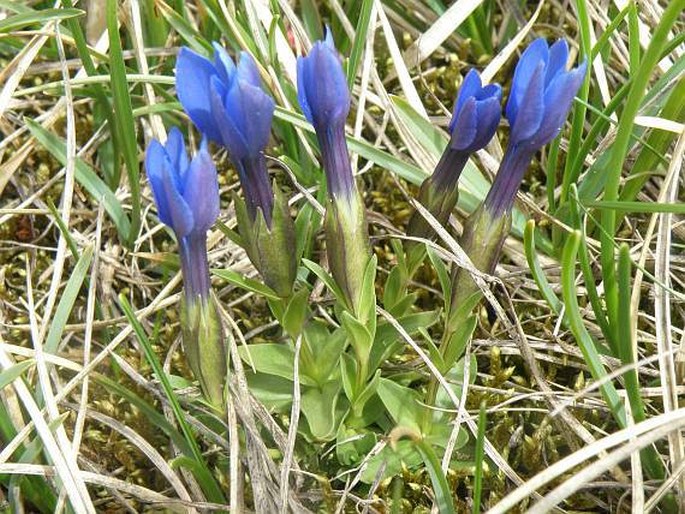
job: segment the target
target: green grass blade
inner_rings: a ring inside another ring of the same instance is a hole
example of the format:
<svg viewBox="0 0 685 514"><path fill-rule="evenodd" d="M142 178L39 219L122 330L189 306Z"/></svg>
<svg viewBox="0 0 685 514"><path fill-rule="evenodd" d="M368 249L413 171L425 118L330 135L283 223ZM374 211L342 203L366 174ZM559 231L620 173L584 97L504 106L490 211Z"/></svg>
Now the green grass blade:
<svg viewBox="0 0 685 514"><path fill-rule="evenodd" d="M6 33L21 30L31 25L38 24L43 25L51 21L60 21L80 17L86 13L80 9L74 9L64 8L62 9L46 9L27 12L16 14L0 21L0 33Z"/></svg>
<svg viewBox="0 0 685 514"><path fill-rule="evenodd" d="M131 245L139 233L141 212L140 183L135 124L133 116L131 100L129 92L121 40L119 34L117 11L118 2L114 0L107 0L107 27L110 43L109 57L111 84L114 108L114 120L122 151L127 173L131 197L131 224L128 242Z"/></svg>
<svg viewBox="0 0 685 514"><path fill-rule="evenodd" d="M122 240L127 240L131 231L130 222L119 201L110 189L97 175L93 169L80 159L76 157L75 164L75 177L79 184L86 189L97 203L102 202L107 212L117 228ZM26 119L26 124L32 134L62 165L66 165L66 146L63 140L34 121Z"/></svg>
<svg viewBox="0 0 685 514"><path fill-rule="evenodd" d="M142 350L156 377L160 382L162 389L170 404L171 409L192 454L188 456L193 459L199 467L207 469L196 478L206 478L211 476L191 429L185 419L185 415L174 392L168 377L164 371L160 362L152 347L143 327L136 317L130 304L122 292L119 296L119 303L125 315L129 321L140 344ZM210 501L221 503L226 503L219 484L213 479L200 481L200 485Z"/></svg>
<svg viewBox="0 0 685 514"><path fill-rule="evenodd" d="M367 41L367 36L370 23L372 8L374 4L374 0L363 0L361 10L349 59L347 67L347 80L349 88L352 89L361 61L362 54Z"/></svg>
<svg viewBox="0 0 685 514"><path fill-rule="evenodd" d="M27 359L12 366L6 369L0 373L0 390L10 384L24 373L28 369L32 367L36 362L32 359Z"/></svg>
<svg viewBox="0 0 685 514"><path fill-rule="evenodd" d="M587 62L590 69L586 74L583 83L577 95L581 102L574 102L571 129L567 155L571 156L575 156L580 146L583 132L586 114L586 104L590 88L590 83L592 74L591 69L591 62ZM580 39L581 55L578 60L588 60L591 55L591 41L590 36L591 32L590 19L585 0L576 0L575 4L578 17L578 22L580 33ZM571 183L578 177L573 173L572 160L567 157L563 175L560 204L564 204L567 200Z"/></svg>
<svg viewBox="0 0 685 514"><path fill-rule="evenodd" d="M575 282L575 268L576 258L581 239L580 231L575 231L569 235L564 246L562 257L562 288L564 303L570 328L583 355L584 359L594 380L599 381L604 379L607 375L594 341L584 325L577 300ZM605 382L599 388L603 398L617 422L622 428L626 426L626 416L623 403L612 382Z"/></svg>
<svg viewBox="0 0 685 514"><path fill-rule="evenodd" d="M664 11L657 27L653 30L651 40L640 65L633 78L619 122L614 143L609 151L609 161L606 166L607 180L604 196L605 201L614 201L618 199L619 186L624 162L630 143L634 122L653 71L659 61L670 31L677 20L685 9L685 0L672 0ZM601 260L608 316L610 325L620 324L617 314L617 306L618 298L614 249L614 237L617 219L616 211L607 209L602 211L601 222L603 230L601 234Z"/></svg>
<svg viewBox="0 0 685 514"><path fill-rule="evenodd" d="M588 208L598 208L604 210L609 210L636 213L662 213L685 214L685 204L681 203L640 202L638 201L623 201L618 200L614 201L597 201L585 202L584 206Z"/></svg>
<svg viewBox="0 0 685 514"><path fill-rule="evenodd" d="M451 490L444 474L440 466L440 462L431 446L423 439L415 441L415 446L422 458L430 477L434 492L436 504L440 514L454 514L455 512Z"/></svg>
<svg viewBox="0 0 685 514"><path fill-rule="evenodd" d="M619 357L624 365L634 365L636 352L634 348L635 340L632 323L628 321L632 319L631 304L631 296L632 292L631 283L631 270L632 264L628 245L624 243L619 250L618 275L619 305L619 319L625 321L618 326L618 349ZM625 387L634 421L638 423L646 419L644 404L642 398L638 376L636 369L632 368L625 371L624 378ZM664 470L658 454L653 446L648 446L640 452L644 466L650 479L664 479Z"/></svg>
<svg viewBox="0 0 685 514"><path fill-rule="evenodd" d="M524 249L527 261L532 275L543 297L553 311L558 315L561 313L562 303L554 292L546 277L545 273L540 264L536 254L535 241L535 220L529 220L525 226L524 235Z"/></svg>
<svg viewBox="0 0 685 514"><path fill-rule="evenodd" d="M93 246L89 246L82 254L77 263L68 280L52 319L49 330L47 334L44 346L44 351L52 354L56 354L65 327L67 323L77 297L87 273L93 256Z"/></svg>
<svg viewBox="0 0 685 514"><path fill-rule="evenodd" d="M480 514L481 508L482 485L483 479L483 467L485 460L485 454L484 447L486 424L486 413L485 404L481 403L478 420L478 426L475 451L475 466L473 492L473 503L472 514Z"/></svg>

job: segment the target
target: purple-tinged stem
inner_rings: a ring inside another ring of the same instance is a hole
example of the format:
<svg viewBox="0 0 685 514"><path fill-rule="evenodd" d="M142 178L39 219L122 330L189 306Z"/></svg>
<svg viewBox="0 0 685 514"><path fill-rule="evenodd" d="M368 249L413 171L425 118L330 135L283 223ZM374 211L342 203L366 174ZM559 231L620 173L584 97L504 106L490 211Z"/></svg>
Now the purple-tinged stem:
<svg viewBox="0 0 685 514"><path fill-rule="evenodd" d="M351 198L356 186L354 182L348 150L345 137L344 124L334 124L324 129L317 129L316 132L319 142L327 182L328 192L330 196Z"/></svg>
<svg viewBox="0 0 685 514"><path fill-rule="evenodd" d="M274 196L266 165L266 159L262 153L256 159L244 159L238 162L234 163L238 170L240 182L244 193L248 214L253 222L256 218L258 209L261 209L268 228L270 228L272 219Z"/></svg>
<svg viewBox="0 0 685 514"><path fill-rule="evenodd" d="M206 240L207 242L206 232L198 233L192 232L188 235L180 240L179 246L186 301L190 304L198 299L205 300L209 299L210 283L209 271Z"/></svg>
<svg viewBox="0 0 685 514"><path fill-rule="evenodd" d="M524 175L532 159L535 152L526 147L508 147L505 153L498 172L493 184L484 202L486 208L493 217L499 217L510 211L513 205L516 194L519 188Z"/></svg>

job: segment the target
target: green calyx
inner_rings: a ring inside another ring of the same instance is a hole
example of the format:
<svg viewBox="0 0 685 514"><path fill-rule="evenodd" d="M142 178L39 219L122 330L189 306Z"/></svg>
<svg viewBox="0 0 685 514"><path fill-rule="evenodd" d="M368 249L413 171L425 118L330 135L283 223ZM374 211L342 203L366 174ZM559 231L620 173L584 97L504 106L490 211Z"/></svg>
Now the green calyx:
<svg viewBox="0 0 685 514"><path fill-rule="evenodd" d="M199 298L188 300L183 296L181 302L181 323L184 351L195 378L199 381L200 387L206 399L214 406L221 409L224 401L224 387L227 371L227 357L223 334L214 296L210 294L210 298Z"/></svg>
<svg viewBox="0 0 685 514"><path fill-rule="evenodd" d="M274 183L275 200L272 215L271 227L267 226L263 213L259 209L254 220L250 220L245 203L240 197L234 194L234 199L239 231L244 243L244 247L251 262L259 272L265 284L275 291L279 296L286 298L291 295L296 276L297 268L295 234L294 224L291 217L286 200Z"/></svg>
<svg viewBox="0 0 685 514"><path fill-rule="evenodd" d="M355 314L359 313L363 289L364 275L371 253L365 209L360 194L356 191L348 198L333 198L328 201L324 223L329 268L333 277L345 296L347 307Z"/></svg>
<svg viewBox="0 0 685 514"><path fill-rule="evenodd" d="M475 267L479 270L486 273L492 273L498 261L501 249L511 227L511 214L507 213L501 216L494 217L482 204L465 222L463 235L460 242L461 246ZM473 280L469 271L463 268L456 267L452 274L452 281L450 309L453 313L474 294L478 292L479 288Z"/></svg>

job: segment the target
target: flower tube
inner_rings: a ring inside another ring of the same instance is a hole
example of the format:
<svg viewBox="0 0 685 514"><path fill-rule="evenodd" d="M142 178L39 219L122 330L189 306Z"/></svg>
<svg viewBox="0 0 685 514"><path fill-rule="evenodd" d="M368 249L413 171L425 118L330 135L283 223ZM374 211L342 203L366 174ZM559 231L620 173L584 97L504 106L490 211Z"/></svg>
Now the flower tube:
<svg viewBox="0 0 685 514"><path fill-rule="evenodd" d="M480 75L472 68L466 76L459 90L449 128L451 138L443 154L432 175L423 181L417 199L442 225L446 225L450 215L458 202L458 180L471 154L485 147L494 135L501 117L501 88L498 84L482 85ZM423 216L415 211L408 222L407 235L416 237L433 238L435 233ZM405 246L409 255L410 275L423 260L425 253L414 241L407 241Z"/></svg>
<svg viewBox="0 0 685 514"><path fill-rule="evenodd" d="M214 43L214 60L209 60L184 47L179 53L176 69L176 81L178 96L186 112L201 132L211 140L225 147L238 173L244 196L244 203L236 197L236 209L240 231L248 255L268 286L284 298L291 294L296 272L294 228L286 200L280 195L275 195L269 178L264 151L269 141L275 104L273 100L262 88L257 66L249 54L242 52L237 65L220 45Z"/></svg>
<svg viewBox="0 0 685 514"><path fill-rule="evenodd" d="M181 131L173 127L165 144L153 139L148 148L145 163L146 171L157 207L159 219L173 230L177 238L184 285L184 294L182 298L182 325L184 348L192 370L209 400L216 405L220 405L223 397L223 384L226 372L226 359L217 310L210 295L210 282L207 252L207 231L215 222L219 213L219 194L216 168L207 150L207 143L204 139L200 149L190 162Z"/></svg>
<svg viewBox="0 0 685 514"><path fill-rule="evenodd" d="M540 38L531 43L523 53L516 67L505 114L511 128L507 148L492 186L483 204L466 220L461 244L477 268L488 273L492 273L499 258L500 251L511 225L511 212L515 197L527 168L537 151L558 135L566 119L574 98L584 78L586 71L586 62L575 68L567 71L568 46L565 40L559 40L550 47L544 39ZM452 295L454 308L469 295L477 290L467 271L456 268L453 277Z"/></svg>
<svg viewBox="0 0 685 514"><path fill-rule="evenodd" d="M324 40L316 42L307 56L298 58L297 66L298 100L305 116L315 129L320 148L327 185L328 203L324 222L329 266L333 277L345 296L348 307L357 314L362 287L363 277L370 255L368 228L364 206L353 176L345 136L345 125L351 102L349 91L340 60L328 29Z"/></svg>

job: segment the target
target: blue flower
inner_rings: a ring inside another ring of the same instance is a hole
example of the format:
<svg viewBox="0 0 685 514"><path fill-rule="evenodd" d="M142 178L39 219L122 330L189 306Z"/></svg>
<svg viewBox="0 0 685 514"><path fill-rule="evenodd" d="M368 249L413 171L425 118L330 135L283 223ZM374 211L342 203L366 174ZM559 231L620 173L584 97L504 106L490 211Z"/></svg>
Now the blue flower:
<svg viewBox="0 0 685 514"><path fill-rule="evenodd" d="M505 113L510 125L510 135L508 145L493 185L485 201L485 205L493 216L501 215L509 212L520 184L534 154L542 147L558 135L566 119L574 98L584 79L587 66L585 61L575 69L567 70L568 46L565 40L559 40L550 47L544 39L540 38L531 43L523 53L516 67L511 90Z"/></svg>
<svg viewBox="0 0 685 514"><path fill-rule="evenodd" d="M341 61L333 41L330 29L326 28L324 40L316 42L307 56L298 58L297 65L298 99L304 115L316 129L329 127L333 125L344 125L350 109L351 99L345 75L341 65Z"/></svg>
<svg viewBox="0 0 685 514"><path fill-rule="evenodd" d="M587 66L585 62L570 71L565 70L569 54L567 42L561 39L549 47L545 39L539 38L529 45L522 55L516 67L505 114L511 127L510 145L525 145L537 149L545 145L557 136L566 119L574 97L583 81Z"/></svg>
<svg viewBox="0 0 685 514"><path fill-rule="evenodd" d="M349 198L356 190L350 164L345 137L345 124L350 108L351 99L345 75L343 71L340 58L334 44L330 30L326 28L325 40L316 42L307 56L298 58L297 66L298 99L305 117L314 127L321 151L324 169L327 179L328 191L330 195Z"/></svg>
<svg viewBox="0 0 685 514"><path fill-rule="evenodd" d="M221 45L213 43L215 52L213 61L199 55L185 47L180 50L176 66L176 82L177 94L184 109L200 131L211 140L226 147L232 161L237 169L251 219L255 219L260 208L269 226L271 222L274 197L263 153L269 141L275 104L272 98L262 90L258 69L253 59L249 54L242 52L237 66Z"/></svg>
<svg viewBox="0 0 685 514"><path fill-rule="evenodd" d="M252 57L245 52L241 52L238 66L221 46L214 42L215 53L213 62L185 47L180 50L176 66L176 86L179 99L184 109L201 132L211 140L226 147L234 161L256 157L265 149L269 140L274 107L274 100L262 90L258 69Z"/></svg>
<svg viewBox="0 0 685 514"><path fill-rule="evenodd" d="M452 137L449 146L454 150L472 153L485 147L494 135L501 117L501 87L498 83L482 86L480 75L475 69L471 69L462 83L454 108L453 116L449 126Z"/></svg>
<svg viewBox="0 0 685 514"><path fill-rule="evenodd" d="M432 175L425 179L421 186L417 200L445 227L458 201L458 180L471 154L487 145L494 135L501 117L501 88L499 84L482 85L481 78L477 71L472 69L467 74L462 83L456 100L452 119L449 126L451 138L440 159ZM407 234L414 237L433 238L437 235L425 218L417 212L413 212L407 227ZM419 245L409 239L405 243L408 267L411 275L424 260L426 253L423 245Z"/></svg>
<svg viewBox="0 0 685 514"><path fill-rule="evenodd" d="M368 228L363 201L354 181L345 136L345 126L351 103L349 90L338 53L333 42L330 30L326 28L324 40L316 42L307 56L298 58L297 67L298 99L304 115L313 126L318 140L326 178L329 199L324 220L324 228L329 267L334 278L343 293L347 307L358 316L362 296L363 278L370 256Z"/></svg>
<svg viewBox="0 0 685 514"><path fill-rule="evenodd" d="M216 168L207 150L207 142L203 140L201 147L193 159L189 161L180 129L173 127L164 146L154 139L148 147L145 163L146 172L151 185L160 220L174 231L178 239L186 292L191 297L201 296L205 298L209 291L209 279L206 249L206 232L215 222L219 213L219 192Z"/></svg>

